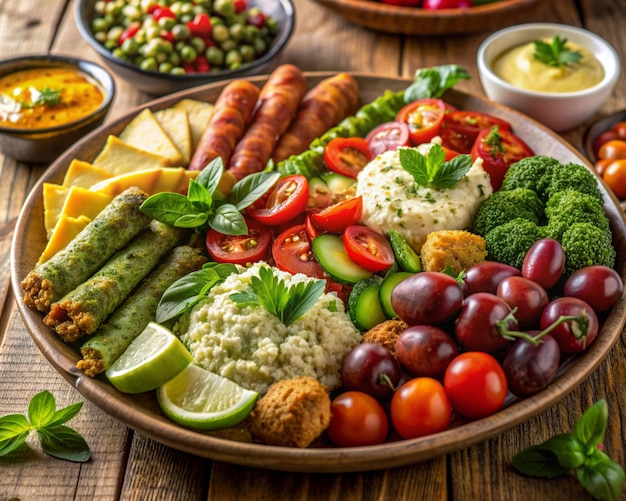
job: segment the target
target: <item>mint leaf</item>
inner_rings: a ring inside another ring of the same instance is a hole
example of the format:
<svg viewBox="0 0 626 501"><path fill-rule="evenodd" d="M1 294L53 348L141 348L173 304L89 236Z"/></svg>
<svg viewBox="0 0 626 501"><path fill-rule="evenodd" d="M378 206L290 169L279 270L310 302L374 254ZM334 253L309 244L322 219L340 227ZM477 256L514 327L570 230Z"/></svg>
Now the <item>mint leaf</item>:
<svg viewBox="0 0 626 501"><path fill-rule="evenodd" d="M413 176L415 182L419 185L439 190L452 187L466 175L472 165L471 157L468 155L459 155L447 162L445 160L445 153L442 147L437 144L433 144L429 149L428 153L424 155L414 148L399 148L399 156L402 167Z"/></svg>
<svg viewBox="0 0 626 501"><path fill-rule="evenodd" d="M574 428L574 436L589 448L595 448L601 443L606 429L608 418L608 406L604 400L600 400L584 412Z"/></svg>
<svg viewBox="0 0 626 501"><path fill-rule="evenodd" d="M42 449L51 456L75 462L86 462L90 457L90 450L88 445L82 436L72 429L66 426L62 425L53 427L43 428L37 430L41 443Z"/></svg>
<svg viewBox="0 0 626 501"><path fill-rule="evenodd" d="M450 64L438 66L418 69L415 74L414 81L405 91L404 96L404 100L408 103L424 98L439 98L449 89L453 87L461 80L471 79L471 75L467 70L457 65Z"/></svg>
<svg viewBox="0 0 626 501"><path fill-rule="evenodd" d="M454 157L441 165L437 174L435 182L438 188L438 189L449 188L454 186L465 176L472 166L472 162L471 155L467 154L462 154Z"/></svg>
<svg viewBox="0 0 626 501"><path fill-rule="evenodd" d="M607 501L618 501L621 497L621 495L625 481L625 474L621 466L599 451L598 452L599 460L595 461L592 466L585 465L577 470L577 477L582 486L596 499Z"/></svg>
<svg viewBox="0 0 626 501"><path fill-rule="evenodd" d="M55 414L56 408L56 403L53 395L49 391L45 390L33 396L29 404L28 411L28 417L33 427L38 428L48 425L52 420Z"/></svg>
<svg viewBox="0 0 626 501"><path fill-rule="evenodd" d="M532 56L537 60L551 67L563 68L568 65L576 64L582 59L583 55L578 51L572 51L567 48L567 39L556 35L549 44L542 40L534 40L535 51Z"/></svg>
<svg viewBox="0 0 626 501"><path fill-rule="evenodd" d="M9 414L0 418L0 457L8 454L22 445L28 436L32 427L26 418L20 414Z"/></svg>

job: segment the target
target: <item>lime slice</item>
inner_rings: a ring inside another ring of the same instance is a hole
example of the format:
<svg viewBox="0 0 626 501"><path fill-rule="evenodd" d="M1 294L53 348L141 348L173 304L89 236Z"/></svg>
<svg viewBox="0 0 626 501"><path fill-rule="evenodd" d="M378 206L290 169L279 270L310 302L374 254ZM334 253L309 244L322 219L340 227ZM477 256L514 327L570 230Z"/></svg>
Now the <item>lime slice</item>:
<svg viewBox="0 0 626 501"><path fill-rule="evenodd" d="M151 321L138 337L134 339L128 347L106 372L109 381L119 390L126 393L140 393L156 389L176 376L188 366L193 360L191 355L180 340L171 331L157 323Z"/></svg>
<svg viewBox="0 0 626 501"><path fill-rule="evenodd" d="M192 363L177 376L160 387L157 391L157 399L164 413L175 422L184 426L204 430L214 430L232 426L242 421L252 409L258 396L257 392L248 390L229 380L206 370Z"/></svg>

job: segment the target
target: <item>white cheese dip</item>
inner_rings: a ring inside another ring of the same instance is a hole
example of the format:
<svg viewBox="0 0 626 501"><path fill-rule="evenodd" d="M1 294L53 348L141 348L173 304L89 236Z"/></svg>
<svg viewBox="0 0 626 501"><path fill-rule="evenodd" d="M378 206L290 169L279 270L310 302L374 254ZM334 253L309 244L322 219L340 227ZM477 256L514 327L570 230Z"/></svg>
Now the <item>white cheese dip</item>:
<svg viewBox="0 0 626 501"><path fill-rule="evenodd" d="M411 174L404 170L399 160L399 150L384 152L367 164L358 175L356 194L362 196L363 206L362 223L385 236L392 229L403 235L418 253L428 234L434 231L467 229L471 228L474 216L481 202L491 194L492 190L489 176L483 168L481 159L475 162L467 173L454 187L437 190L417 184ZM431 144L418 146L420 152L427 152Z"/></svg>

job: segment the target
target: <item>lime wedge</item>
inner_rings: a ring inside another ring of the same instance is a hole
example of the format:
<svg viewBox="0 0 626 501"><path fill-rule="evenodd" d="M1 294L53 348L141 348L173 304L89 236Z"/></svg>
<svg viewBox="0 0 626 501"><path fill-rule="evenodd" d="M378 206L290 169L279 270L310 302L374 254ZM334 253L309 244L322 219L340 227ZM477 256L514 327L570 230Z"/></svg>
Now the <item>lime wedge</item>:
<svg viewBox="0 0 626 501"><path fill-rule="evenodd" d="M204 369L192 363L177 376L160 387L157 391L157 399L164 413L175 422L184 426L204 430L214 430L232 426L242 421L251 411L258 396L257 392L248 390L225 378Z"/></svg>
<svg viewBox="0 0 626 501"><path fill-rule="evenodd" d="M151 321L136 339L135 338L124 352L111 366L106 372L107 379L119 390L126 393L140 393L156 389L173 378L186 368L193 360L191 355L180 340L171 331L157 323Z"/></svg>

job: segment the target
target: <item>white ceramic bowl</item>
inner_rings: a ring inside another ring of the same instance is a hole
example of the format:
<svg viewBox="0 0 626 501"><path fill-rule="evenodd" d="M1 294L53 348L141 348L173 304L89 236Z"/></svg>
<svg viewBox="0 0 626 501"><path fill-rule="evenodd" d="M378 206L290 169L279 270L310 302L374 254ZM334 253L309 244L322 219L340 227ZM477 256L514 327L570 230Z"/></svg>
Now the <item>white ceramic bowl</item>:
<svg viewBox="0 0 626 501"><path fill-rule="evenodd" d="M613 47L596 34L584 29L567 25L548 23L529 23L515 26L498 31L487 37L480 45L477 54L477 63L480 80L486 95L490 99L518 110L533 118L556 131L562 131L574 128L586 122L595 114L610 95L618 79L620 71L620 62L619 57ZM526 90L512 85L495 74L492 67L495 59L508 49L543 38L552 38L558 35L590 51L600 62L604 69L604 78L597 85L577 92L553 93Z"/></svg>

